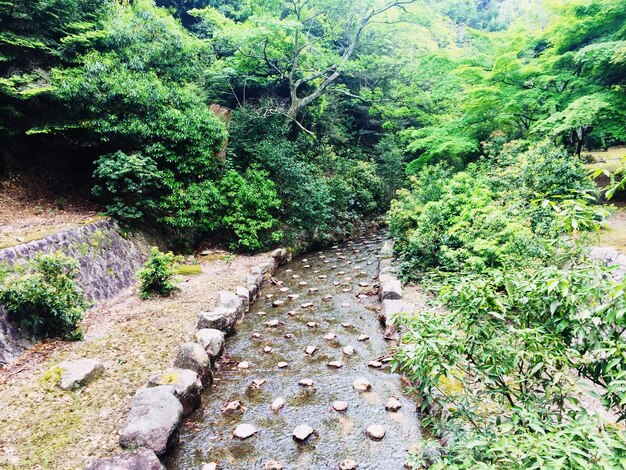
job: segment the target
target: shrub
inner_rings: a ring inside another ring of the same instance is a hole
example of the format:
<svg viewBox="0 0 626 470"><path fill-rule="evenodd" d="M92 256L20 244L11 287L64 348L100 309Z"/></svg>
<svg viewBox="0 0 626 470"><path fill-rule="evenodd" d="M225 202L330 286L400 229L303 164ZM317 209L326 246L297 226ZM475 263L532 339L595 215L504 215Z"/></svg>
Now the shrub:
<svg viewBox="0 0 626 470"><path fill-rule="evenodd" d="M39 255L30 263L26 267L25 274L12 273L5 276L0 287L0 304L4 304L9 317L16 320L20 326L38 337L61 337L69 339L80 339L81 335L76 329L88 304L83 291L76 285L75 280L78 267L74 260L60 253L53 254Z"/></svg>
<svg viewBox="0 0 626 470"><path fill-rule="evenodd" d="M172 252L163 253L156 247L152 247L150 256L143 268L138 274L140 281L140 296L143 300L149 298L153 293L164 297L168 296L177 289L176 285L173 279L176 274L178 269L177 262L177 258Z"/></svg>

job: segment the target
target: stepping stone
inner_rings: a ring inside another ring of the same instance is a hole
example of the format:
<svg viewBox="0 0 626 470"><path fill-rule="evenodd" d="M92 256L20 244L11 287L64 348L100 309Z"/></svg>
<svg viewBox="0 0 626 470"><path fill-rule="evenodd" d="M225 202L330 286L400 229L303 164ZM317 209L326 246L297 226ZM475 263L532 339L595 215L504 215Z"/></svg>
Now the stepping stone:
<svg viewBox="0 0 626 470"><path fill-rule="evenodd" d="M327 364L328 368L329 367L337 369L341 368L343 365L343 363L339 361L332 361Z"/></svg>
<svg viewBox="0 0 626 470"><path fill-rule="evenodd" d="M325 275L320 275L319 274L318 279L325 279L328 277Z"/></svg>
<svg viewBox="0 0 626 470"><path fill-rule="evenodd" d="M301 304L301 308L310 308L314 306L314 304L310 302L305 303Z"/></svg>
<svg viewBox="0 0 626 470"><path fill-rule="evenodd" d="M308 265L305 265L302 267L308 269L311 268L311 266L307 264Z"/></svg>
<svg viewBox="0 0 626 470"><path fill-rule="evenodd" d="M297 279L301 276L297 275L292 275L293 280L294 279Z"/></svg>
<svg viewBox="0 0 626 470"><path fill-rule="evenodd" d="M339 401L334 401L332 405L333 409L339 412L343 412L344 411L348 408L348 404L346 401L342 401L338 400Z"/></svg>
<svg viewBox="0 0 626 470"><path fill-rule="evenodd" d="M345 328L353 328L353 325L350 323L342 323L341 326Z"/></svg>
<svg viewBox="0 0 626 470"><path fill-rule="evenodd" d="M105 369L104 365L101 361L93 359L78 359L80 360L68 361L62 363L57 366L61 373L57 385L63 390L71 390L83 387L87 385L102 375Z"/></svg>
<svg viewBox="0 0 626 470"><path fill-rule="evenodd" d="M302 281L298 283L298 285L303 287L308 285L308 282L304 281Z"/></svg>
<svg viewBox="0 0 626 470"><path fill-rule="evenodd" d="M267 353L271 353L273 349L271 348L273 347L267 346L265 348L264 346L263 352Z"/></svg>
<svg viewBox="0 0 626 470"><path fill-rule="evenodd" d="M273 460L269 460L271 461L266 462L263 467L263 470L283 470L283 466L280 462Z"/></svg>
<svg viewBox="0 0 626 470"><path fill-rule="evenodd" d="M307 355L311 356L315 354L315 352L319 349L315 346L307 346L305 350L306 355Z"/></svg>
<svg viewBox="0 0 626 470"><path fill-rule="evenodd" d="M351 306L350 305L349 303L342 303L341 306L342 307L346 308Z"/></svg>
<svg viewBox="0 0 626 470"><path fill-rule="evenodd" d="M241 361L243 362L239 362L237 366L238 368L243 370L248 369L249 369L250 365L248 361Z"/></svg>
<svg viewBox="0 0 626 470"><path fill-rule="evenodd" d="M307 326L313 328L317 326L317 323L315 322L309 322L308 321Z"/></svg>
<svg viewBox="0 0 626 470"><path fill-rule="evenodd" d="M346 274L345 271L339 271L338 270L337 275L344 275Z"/></svg>
<svg viewBox="0 0 626 470"><path fill-rule="evenodd" d="M357 470L358 468L358 463L354 460L350 459L346 459L340 463L339 468L341 470Z"/></svg>
<svg viewBox="0 0 626 470"><path fill-rule="evenodd" d="M279 307L283 305L284 305L285 302L282 300L277 300L272 303L273 307Z"/></svg>
<svg viewBox="0 0 626 470"><path fill-rule="evenodd" d="M222 410L222 412L228 413L232 413L238 411L243 411L243 407L240 401L230 401Z"/></svg>
<svg viewBox="0 0 626 470"><path fill-rule="evenodd" d="M289 294L288 297L290 300L294 300L299 298L301 296L298 294Z"/></svg>
<svg viewBox="0 0 626 470"><path fill-rule="evenodd" d="M278 369L279 368L285 368L289 365L287 364L289 363L282 361L277 364Z"/></svg>
<svg viewBox="0 0 626 470"><path fill-rule="evenodd" d="M339 283L341 282L335 281L333 282L333 286L337 286L341 284Z"/></svg>
<svg viewBox="0 0 626 470"><path fill-rule="evenodd" d="M326 295L322 297L322 300L326 301L331 300L332 300L333 296L331 295Z"/></svg>
<svg viewBox="0 0 626 470"><path fill-rule="evenodd" d="M279 326L279 322L280 323L277 319L274 319L267 322L266 323L267 326L270 327L275 327Z"/></svg>
<svg viewBox="0 0 626 470"><path fill-rule="evenodd" d="M353 388L360 391L367 391L371 390L372 386L370 382L364 378L357 378L353 383Z"/></svg>
<svg viewBox="0 0 626 470"><path fill-rule="evenodd" d="M293 317L297 315L297 312L293 310L291 310L287 312L287 314L288 316Z"/></svg>
<svg viewBox="0 0 626 470"><path fill-rule="evenodd" d="M289 339L295 338L294 337L294 335L290 333L288 333L284 335L284 338Z"/></svg>
<svg viewBox="0 0 626 470"><path fill-rule="evenodd" d="M265 296L266 300L267 298L268 300L273 298L275 296L272 294L266 294Z"/></svg>
<svg viewBox="0 0 626 470"><path fill-rule="evenodd" d="M386 432L385 428L381 425L372 425L367 428L366 432L369 437L375 440L379 440L385 437Z"/></svg>
<svg viewBox="0 0 626 470"><path fill-rule="evenodd" d="M259 388L263 386L266 382L266 379L254 379L253 381L253 385L255 388Z"/></svg>
<svg viewBox="0 0 626 470"><path fill-rule="evenodd" d="M319 289L317 288L309 288L308 292L311 293L317 293Z"/></svg>
<svg viewBox="0 0 626 470"><path fill-rule="evenodd" d="M294 271L291 269L287 269L286 268L285 273L290 273Z"/></svg>
<svg viewBox="0 0 626 470"><path fill-rule="evenodd" d="M375 361L370 361L368 364L369 367L378 369L382 368L382 362L374 360Z"/></svg>
<svg viewBox="0 0 626 470"><path fill-rule="evenodd" d="M247 424L239 424L234 431L233 435L237 438L242 439L246 439L252 436L257 433L257 429L253 425Z"/></svg>
<svg viewBox="0 0 626 470"><path fill-rule="evenodd" d="M267 315L267 313L263 311L260 311L258 312L257 313L258 316L263 316Z"/></svg>
<svg viewBox="0 0 626 470"><path fill-rule="evenodd" d="M285 405L285 402L283 398L280 397L275 399L272 403L270 407L272 411L276 412L281 410Z"/></svg>
<svg viewBox="0 0 626 470"><path fill-rule="evenodd" d="M402 406L401 402L395 397L391 396L386 403L385 408L388 411L395 412L399 410Z"/></svg>
<svg viewBox="0 0 626 470"><path fill-rule="evenodd" d="M324 337L325 340L330 341L335 340L337 337L337 335L333 333L327 333Z"/></svg>
<svg viewBox="0 0 626 470"><path fill-rule="evenodd" d="M365 334L361 334L358 338L358 341L365 341L369 340L370 337L369 336Z"/></svg>
<svg viewBox="0 0 626 470"><path fill-rule="evenodd" d="M351 288L346 288L342 290L342 292L347 293L351 291Z"/></svg>
<svg viewBox="0 0 626 470"><path fill-rule="evenodd" d="M342 350L345 355L353 355L354 353L354 348L351 346L347 346L342 349Z"/></svg>
<svg viewBox="0 0 626 470"><path fill-rule="evenodd" d="M362 300L363 299L369 298L368 297L368 296L364 294L359 294L357 297L357 298Z"/></svg>
<svg viewBox="0 0 626 470"><path fill-rule="evenodd" d="M261 334L259 333L253 333L252 332L251 337L255 339L259 339L261 338Z"/></svg>
<svg viewBox="0 0 626 470"><path fill-rule="evenodd" d="M125 448L137 448L144 447L153 451L158 456L163 455L170 446L177 441L175 432L181 422L183 411L183 407L178 399L172 394L173 387L169 386L157 386L159 387L139 389L133 399L126 423L119 437L119 444Z"/></svg>
<svg viewBox="0 0 626 470"><path fill-rule="evenodd" d="M201 470L216 470L218 469L217 464L218 463L212 462L207 464L202 465Z"/></svg>
<svg viewBox="0 0 626 470"><path fill-rule="evenodd" d="M282 287L278 290L281 292L288 292L290 289L287 287Z"/></svg>
<svg viewBox="0 0 626 470"><path fill-rule="evenodd" d="M298 441L304 441L310 437L315 431L314 430L311 426L304 424L303 424L296 427L293 432L293 438Z"/></svg>
<svg viewBox="0 0 626 470"><path fill-rule="evenodd" d="M309 379L303 379L298 382L298 384L301 386L309 387L313 386L313 380Z"/></svg>

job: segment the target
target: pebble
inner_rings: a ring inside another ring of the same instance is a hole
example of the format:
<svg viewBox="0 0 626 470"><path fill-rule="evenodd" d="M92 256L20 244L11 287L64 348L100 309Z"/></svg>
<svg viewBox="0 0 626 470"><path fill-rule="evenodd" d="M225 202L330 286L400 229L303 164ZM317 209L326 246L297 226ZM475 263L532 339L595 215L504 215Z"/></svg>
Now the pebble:
<svg viewBox="0 0 626 470"><path fill-rule="evenodd" d="M273 349L271 348L273 347L267 346L265 347L264 347L263 351L266 353L271 353Z"/></svg>
<svg viewBox="0 0 626 470"><path fill-rule="evenodd" d="M292 300L297 299L301 296L298 294L290 294L289 293L288 298Z"/></svg>
<svg viewBox="0 0 626 470"><path fill-rule="evenodd" d="M311 426L304 424L298 426L294 429L293 434L294 439L298 440L299 441L304 441L308 438L314 433L314 429Z"/></svg>
<svg viewBox="0 0 626 470"><path fill-rule="evenodd" d="M303 379L298 382L299 385L309 387L313 386L313 380L309 379Z"/></svg>
<svg viewBox="0 0 626 470"><path fill-rule="evenodd" d="M357 470L358 466L358 463L354 460L350 459L346 459L340 463L339 468L341 470Z"/></svg>
<svg viewBox="0 0 626 470"><path fill-rule="evenodd" d="M328 277L325 275L320 275L319 274L318 279L325 279Z"/></svg>
<svg viewBox="0 0 626 470"><path fill-rule="evenodd" d="M358 341L365 341L369 340L369 336L365 334L362 334L358 337Z"/></svg>
<svg viewBox="0 0 626 470"><path fill-rule="evenodd" d="M318 288L309 288L308 292L311 293L316 293L318 292Z"/></svg>
<svg viewBox="0 0 626 470"><path fill-rule="evenodd" d="M354 353L354 348L351 346L347 346L343 348L343 353L346 355L353 355Z"/></svg>
<svg viewBox="0 0 626 470"><path fill-rule="evenodd" d="M347 328L351 328L354 326L350 323L341 323L342 327Z"/></svg>
<svg viewBox="0 0 626 470"><path fill-rule="evenodd" d="M242 404L238 401L233 401L231 402L230 402L224 407L222 411L227 413L231 413L243 409Z"/></svg>
<svg viewBox="0 0 626 470"><path fill-rule="evenodd" d="M275 296L273 294L266 294L266 299L271 299Z"/></svg>
<svg viewBox="0 0 626 470"><path fill-rule="evenodd" d="M333 286L337 286L341 284L339 283L341 282L335 281L333 282Z"/></svg>
<svg viewBox="0 0 626 470"><path fill-rule="evenodd" d="M283 470L283 466L280 462L273 460L269 460L271 461L266 462L263 467L263 470Z"/></svg>
<svg viewBox="0 0 626 470"><path fill-rule="evenodd" d="M277 300L272 303L272 304L274 307L278 307L284 305L285 302L282 300Z"/></svg>
<svg viewBox="0 0 626 470"><path fill-rule="evenodd" d="M366 432L369 437L376 440L380 440L381 439L385 436L386 432L385 428L381 425L372 425L367 428Z"/></svg>
<svg viewBox="0 0 626 470"><path fill-rule="evenodd" d="M402 406L401 402L395 397L391 396L388 400L385 405L385 410L395 412L399 410Z"/></svg>
<svg viewBox="0 0 626 470"><path fill-rule="evenodd" d="M248 361L241 361L243 362L239 362L237 366L240 369L247 369L251 366L250 365Z"/></svg>
<svg viewBox="0 0 626 470"><path fill-rule="evenodd" d="M260 311L258 312L257 313L258 316L264 316L268 314L264 311Z"/></svg>
<svg viewBox="0 0 626 470"><path fill-rule="evenodd" d="M322 297L322 300L327 301L332 299L334 297L331 295L326 295Z"/></svg>
<svg viewBox="0 0 626 470"><path fill-rule="evenodd" d="M276 412L280 410L285 406L285 402L283 398L279 397L272 402L272 403L270 407L272 411Z"/></svg>
<svg viewBox="0 0 626 470"><path fill-rule="evenodd" d="M364 378L357 378L353 383L353 388L360 391L367 391L371 390L372 386L370 382Z"/></svg>
<svg viewBox="0 0 626 470"><path fill-rule="evenodd" d="M292 275L293 280L294 279L297 279L301 276L297 275Z"/></svg>
<svg viewBox="0 0 626 470"><path fill-rule="evenodd" d="M291 310L287 312L287 314L288 316L293 317L297 315L297 312L293 310Z"/></svg>
<svg viewBox="0 0 626 470"><path fill-rule="evenodd" d="M267 326L270 327L277 327L279 325L279 321L276 319L274 319L267 322L266 323Z"/></svg>
<svg viewBox="0 0 626 470"><path fill-rule="evenodd" d="M316 346L308 346L307 348L306 346L305 353L308 355L312 356L318 349Z"/></svg>
<svg viewBox="0 0 626 470"><path fill-rule="evenodd" d="M279 368L285 368L289 365L287 364L289 363L282 361L277 364L278 369Z"/></svg>
<svg viewBox="0 0 626 470"><path fill-rule="evenodd" d="M305 303L301 304L301 308L310 308L314 306L314 304L310 302Z"/></svg>
<svg viewBox="0 0 626 470"><path fill-rule="evenodd" d="M335 340L337 336L336 334L332 333L327 333L324 337L325 340L330 341Z"/></svg>
<svg viewBox="0 0 626 470"><path fill-rule="evenodd" d="M343 366L342 362L338 361L332 361L327 364L328 368L329 367L337 369L341 368Z"/></svg>
<svg viewBox="0 0 626 470"><path fill-rule="evenodd" d="M278 290L281 292L288 292L290 289L287 287L282 287Z"/></svg>
<svg viewBox="0 0 626 470"><path fill-rule="evenodd" d="M253 385L257 388L259 388L265 384L266 382L266 380L264 379L254 379L253 381Z"/></svg>
<svg viewBox="0 0 626 470"><path fill-rule="evenodd" d="M333 409L339 412L345 411L348 407L348 403L346 401L342 401L338 400L339 401L334 401L332 405Z"/></svg>
<svg viewBox="0 0 626 470"><path fill-rule="evenodd" d="M368 364L369 367L378 369L382 368L382 362L374 360L375 361L370 361Z"/></svg>
<svg viewBox="0 0 626 470"><path fill-rule="evenodd" d="M303 264L303 268L309 269L312 267L308 264L304 265Z"/></svg>
<svg viewBox="0 0 626 470"><path fill-rule="evenodd" d="M359 299L366 299L368 296L364 294L360 294L356 297Z"/></svg>
<svg viewBox="0 0 626 470"><path fill-rule="evenodd" d="M249 424L239 424L236 428L234 432L234 436L240 439L246 439L252 436L257 433L257 429L253 426Z"/></svg>
<svg viewBox="0 0 626 470"><path fill-rule="evenodd" d="M290 273L294 271L291 269L287 269L286 268L285 273Z"/></svg>
<svg viewBox="0 0 626 470"><path fill-rule="evenodd" d="M344 288L342 291L342 292L347 293L351 291L351 288Z"/></svg>
<svg viewBox="0 0 626 470"><path fill-rule="evenodd" d="M309 322L308 321L307 326L312 328L317 326L317 323L315 322Z"/></svg>
<svg viewBox="0 0 626 470"><path fill-rule="evenodd" d="M308 282L304 281L302 281L297 284L300 286L307 286L308 284Z"/></svg>

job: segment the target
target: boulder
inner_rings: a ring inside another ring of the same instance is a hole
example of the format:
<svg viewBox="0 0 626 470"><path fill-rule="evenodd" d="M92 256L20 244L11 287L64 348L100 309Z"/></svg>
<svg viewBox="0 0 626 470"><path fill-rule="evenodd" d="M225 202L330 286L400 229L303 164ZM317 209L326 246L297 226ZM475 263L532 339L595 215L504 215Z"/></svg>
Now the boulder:
<svg viewBox="0 0 626 470"><path fill-rule="evenodd" d="M391 299L396 300L402 299L402 286L400 280L394 279L396 280L385 282L387 283L381 283L381 300Z"/></svg>
<svg viewBox="0 0 626 470"><path fill-rule="evenodd" d="M217 295L217 308L231 309L235 310L237 315L236 322L237 323L242 321L246 311L246 307L242 299L238 294L228 291L220 291Z"/></svg>
<svg viewBox="0 0 626 470"><path fill-rule="evenodd" d="M103 363L98 360L92 359L78 359L80 360L67 361L60 364L56 367L61 371L57 385L64 390L71 390L83 387L87 385L102 375L105 369Z"/></svg>
<svg viewBox="0 0 626 470"><path fill-rule="evenodd" d="M275 250L274 250L271 255L276 261L277 262L279 266L280 265L284 264L288 259L288 253L286 249L284 248L279 248Z"/></svg>
<svg viewBox="0 0 626 470"><path fill-rule="evenodd" d="M196 372L203 386L207 386L211 384L213 377L210 365L210 360L209 356L205 350L200 344L190 342L183 344L174 362L174 367L182 369L188 369Z"/></svg>
<svg viewBox="0 0 626 470"><path fill-rule="evenodd" d="M205 328L197 331L195 337L196 342L203 347L209 356L212 362L223 353L225 345L225 335L221 330Z"/></svg>
<svg viewBox="0 0 626 470"><path fill-rule="evenodd" d="M385 325L387 325L391 323L394 316L403 313L412 313L416 311L416 304L407 302L400 300L384 299L382 303L381 309L378 316L380 321Z"/></svg>
<svg viewBox="0 0 626 470"><path fill-rule="evenodd" d="M219 307L209 312L201 312L198 317L197 325L197 329L209 328L210 329L217 329L228 333L232 332L236 324L239 320L239 312L235 309Z"/></svg>
<svg viewBox="0 0 626 470"><path fill-rule="evenodd" d="M138 390L132 402L130 412L125 425L120 434L119 441L120 445L125 448L137 448L144 447L152 450L158 456L163 455L169 447L177 441L178 437L176 432L183 414L183 407L179 401L174 395L172 386L166 385L152 388L146 388Z"/></svg>
<svg viewBox="0 0 626 470"><path fill-rule="evenodd" d="M143 448L135 451L129 451L113 457L97 460L88 466L86 470L164 470L165 468L152 450Z"/></svg>
<svg viewBox="0 0 626 470"><path fill-rule="evenodd" d="M236 294L241 300L243 305L244 311L246 314L249 310L251 298L251 296L250 292L248 288L242 286L238 286L237 288L236 286Z"/></svg>
<svg viewBox="0 0 626 470"><path fill-rule="evenodd" d="M183 413L185 416L189 414L200 404L202 385L197 373L188 369L183 369L171 368L152 377L148 382L147 387L156 387L164 385L168 385L172 386L172 391L175 397L179 400L183 407Z"/></svg>

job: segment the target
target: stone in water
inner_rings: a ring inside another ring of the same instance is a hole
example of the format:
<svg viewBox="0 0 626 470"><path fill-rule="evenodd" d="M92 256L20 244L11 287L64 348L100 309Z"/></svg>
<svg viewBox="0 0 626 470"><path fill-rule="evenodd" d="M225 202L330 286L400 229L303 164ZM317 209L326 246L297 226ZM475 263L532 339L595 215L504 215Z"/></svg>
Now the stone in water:
<svg viewBox="0 0 626 470"><path fill-rule="evenodd" d="M358 463L354 460L350 459L346 459L340 463L339 469L342 470L357 470L358 466Z"/></svg>
<svg viewBox="0 0 626 470"><path fill-rule="evenodd" d="M365 334L362 334L358 337L358 341L365 341L369 340L369 336Z"/></svg>
<svg viewBox="0 0 626 470"><path fill-rule="evenodd" d="M388 400L385 406L385 410L395 412L399 410L402 406L401 402L395 397L391 396Z"/></svg>
<svg viewBox="0 0 626 470"><path fill-rule="evenodd" d="M338 361L332 361L327 364L327 365L332 368L338 369L342 367L343 366L342 362Z"/></svg>
<svg viewBox="0 0 626 470"><path fill-rule="evenodd" d="M343 412L344 411L348 408L348 404L346 401L342 401L338 400L339 401L334 401L332 405L333 409L339 412Z"/></svg>
<svg viewBox="0 0 626 470"><path fill-rule="evenodd" d="M325 340L330 341L335 340L337 336L333 333L327 333L324 337Z"/></svg>
<svg viewBox="0 0 626 470"><path fill-rule="evenodd" d="M253 426L249 424L241 424L236 427L236 428L234 432L234 436L240 439L246 439L252 436L257 433L257 429Z"/></svg>
<svg viewBox="0 0 626 470"><path fill-rule="evenodd" d="M380 440L381 439L385 436L386 432L385 428L381 425L372 425L367 428L366 432L369 437L376 440Z"/></svg>
<svg viewBox="0 0 626 470"><path fill-rule="evenodd" d="M363 378L357 378L353 383L353 388L360 391L367 391L371 390L372 386L370 382L367 380Z"/></svg>
<svg viewBox="0 0 626 470"><path fill-rule="evenodd" d="M283 398L279 397L274 400L271 405L271 410L275 412L279 411L280 410L285 406L285 402Z"/></svg>
<svg viewBox="0 0 626 470"><path fill-rule="evenodd" d="M308 387L313 386L313 381L310 379L303 379L298 382L299 385Z"/></svg>
<svg viewBox="0 0 626 470"><path fill-rule="evenodd" d="M346 355L350 355L354 354L354 348L351 346L347 346L343 348L343 353Z"/></svg>
<svg viewBox="0 0 626 470"><path fill-rule="evenodd" d="M316 352L318 348L315 346L308 346L305 350L305 352L306 354L311 356Z"/></svg>
<svg viewBox="0 0 626 470"><path fill-rule="evenodd" d="M251 366L250 365L248 361L243 361L239 363L238 363L237 367L240 369L247 369Z"/></svg>
<svg viewBox="0 0 626 470"><path fill-rule="evenodd" d="M308 438L314 433L314 429L310 426L305 424L303 424L296 427L293 432L293 438L296 440L300 441L304 441Z"/></svg>
<svg viewBox="0 0 626 470"><path fill-rule="evenodd" d="M373 360L375 361L370 361L368 364L369 367L378 369L382 368L382 362Z"/></svg>
<svg viewBox="0 0 626 470"><path fill-rule="evenodd" d="M277 367L281 368L285 368L289 365L287 364L289 363L282 361L277 364Z"/></svg>

